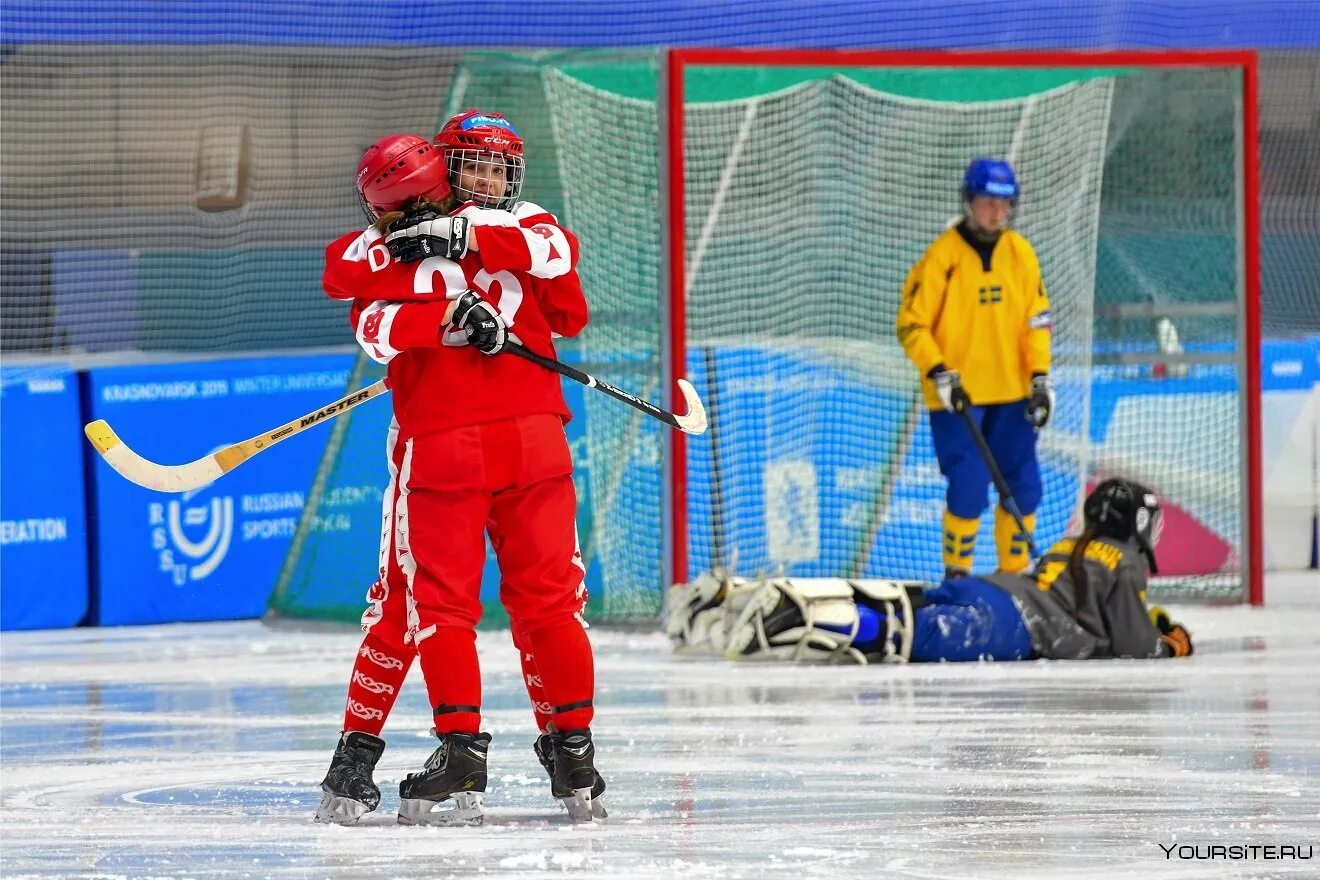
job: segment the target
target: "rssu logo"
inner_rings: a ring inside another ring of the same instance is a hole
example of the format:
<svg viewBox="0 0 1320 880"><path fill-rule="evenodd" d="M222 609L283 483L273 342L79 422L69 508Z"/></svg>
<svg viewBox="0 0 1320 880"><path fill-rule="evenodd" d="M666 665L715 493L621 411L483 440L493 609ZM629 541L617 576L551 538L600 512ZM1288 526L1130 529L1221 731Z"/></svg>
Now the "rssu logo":
<svg viewBox="0 0 1320 880"><path fill-rule="evenodd" d="M235 520L233 498L228 496L197 499L200 489L183 495L181 500L172 500L167 503L152 502L148 506L152 548L158 555L160 571L170 574L174 584L179 587L191 581L200 581L212 574L224 559L232 541Z"/></svg>

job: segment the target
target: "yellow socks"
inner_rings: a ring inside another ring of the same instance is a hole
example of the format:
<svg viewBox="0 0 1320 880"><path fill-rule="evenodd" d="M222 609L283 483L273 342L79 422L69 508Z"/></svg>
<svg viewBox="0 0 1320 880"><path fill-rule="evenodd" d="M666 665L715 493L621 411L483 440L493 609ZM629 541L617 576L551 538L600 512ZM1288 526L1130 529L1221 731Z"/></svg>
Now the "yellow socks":
<svg viewBox="0 0 1320 880"><path fill-rule="evenodd" d="M1012 516L1003 507L995 504L995 524L994 529L999 569L1006 572L1021 572L1029 566L1030 560L1027 547L1026 536L1020 532ZM1034 532L1035 514L1023 515L1023 520L1029 532Z"/></svg>
<svg viewBox="0 0 1320 880"><path fill-rule="evenodd" d="M952 569L970 572L972 564L977 533L979 529L979 518L970 519L959 517L946 510L943 517L943 560L946 570Z"/></svg>

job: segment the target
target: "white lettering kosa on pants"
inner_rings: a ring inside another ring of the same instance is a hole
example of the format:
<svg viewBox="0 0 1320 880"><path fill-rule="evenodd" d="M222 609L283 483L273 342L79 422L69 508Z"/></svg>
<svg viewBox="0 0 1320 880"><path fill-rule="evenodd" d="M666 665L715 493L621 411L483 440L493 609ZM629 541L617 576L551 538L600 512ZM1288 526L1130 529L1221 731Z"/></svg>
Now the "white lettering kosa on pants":
<svg viewBox="0 0 1320 880"><path fill-rule="evenodd" d="M376 650L364 645L359 649L359 655L365 657L380 667L387 669L404 669L403 661L397 658Z"/></svg>
<svg viewBox="0 0 1320 880"><path fill-rule="evenodd" d="M381 710L364 706L351 698L348 702L348 709L350 713L365 720L384 720L384 714Z"/></svg>
<svg viewBox="0 0 1320 880"><path fill-rule="evenodd" d="M355 670L352 678L353 682L369 692L377 694L395 694L395 688L391 685L384 682L380 682L365 675L359 671Z"/></svg>

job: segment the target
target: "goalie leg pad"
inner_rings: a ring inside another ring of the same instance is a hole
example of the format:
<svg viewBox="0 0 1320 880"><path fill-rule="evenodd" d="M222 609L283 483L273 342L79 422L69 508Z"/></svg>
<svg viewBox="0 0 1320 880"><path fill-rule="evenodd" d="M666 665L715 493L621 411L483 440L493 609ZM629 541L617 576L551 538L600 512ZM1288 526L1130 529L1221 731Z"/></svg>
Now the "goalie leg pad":
<svg viewBox="0 0 1320 880"><path fill-rule="evenodd" d="M735 618L761 584L741 578L707 572L700 575L692 582L674 585L667 596L665 618L666 631L677 653L722 656L725 652L728 632Z"/></svg>
<svg viewBox="0 0 1320 880"><path fill-rule="evenodd" d="M911 657L914 629L914 611L910 590L920 591L920 584L891 580L871 579L859 580L848 581L854 590L854 598L856 602L884 615L886 623L882 651L874 651L885 662L907 662Z"/></svg>
<svg viewBox="0 0 1320 880"><path fill-rule="evenodd" d="M784 660L796 662L867 663L866 655L851 646L861 627L861 617L853 598L853 588L842 579L792 579L776 578L767 582L753 593L729 630L725 655L731 659Z"/></svg>

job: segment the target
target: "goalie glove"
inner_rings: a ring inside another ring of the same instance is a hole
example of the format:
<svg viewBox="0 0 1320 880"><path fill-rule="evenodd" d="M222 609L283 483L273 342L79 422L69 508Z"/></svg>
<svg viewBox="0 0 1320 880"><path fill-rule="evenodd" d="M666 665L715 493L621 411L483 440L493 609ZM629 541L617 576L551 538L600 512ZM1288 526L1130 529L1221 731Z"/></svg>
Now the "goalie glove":
<svg viewBox="0 0 1320 880"><path fill-rule="evenodd" d="M1151 622L1161 633L1160 642L1170 657L1183 657L1190 656L1194 653L1194 649L1189 632L1182 624L1173 622L1166 610L1159 606L1150 606L1149 613Z"/></svg>
<svg viewBox="0 0 1320 880"><path fill-rule="evenodd" d="M1194 652L1190 634L1183 625L1174 623L1159 639L1168 652L1170 657L1184 657L1191 656Z"/></svg>
<svg viewBox="0 0 1320 880"><path fill-rule="evenodd" d="M1045 373L1037 373L1032 376L1026 416L1027 420L1038 430L1044 427L1050 420L1055 403L1055 393L1052 381L1049 375Z"/></svg>
<svg viewBox="0 0 1320 880"><path fill-rule="evenodd" d="M508 328L504 320L494 308L471 290L465 292L456 300L451 320L455 326L464 330L468 343L483 354L492 355L498 354L507 342Z"/></svg>
<svg viewBox="0 0 1320 880"><path fill-rule="evenodd" d="M971 406L971 401L962 386L960 375L955 371L948 369L942 364L938 364L929 371L927 375L933 382L936 392L943 407L947 411L957 413Z"/></svg>
<svg viewBox="0 0 1320 880"><path fill-rule="evenodd" d="M391 231L386 237L385 242L393 259L406 263L414 262L434 256L445 257L456 261L467 253L469 224L468 218L458 216L442 216L431 210L425 210L402 218L394 223Z"/></svg>

